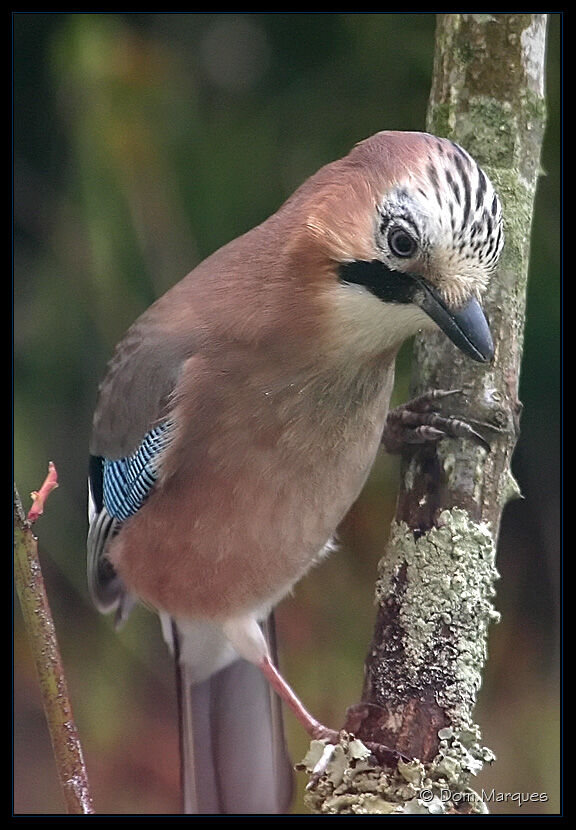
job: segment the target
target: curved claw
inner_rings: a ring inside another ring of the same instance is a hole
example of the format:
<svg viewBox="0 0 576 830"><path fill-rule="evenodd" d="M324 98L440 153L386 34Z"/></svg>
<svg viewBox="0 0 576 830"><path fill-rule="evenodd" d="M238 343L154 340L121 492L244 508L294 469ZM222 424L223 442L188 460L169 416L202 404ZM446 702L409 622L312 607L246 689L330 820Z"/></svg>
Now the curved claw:
<svg viewBox="0 0 576 830"><path fill-rule="evenodd" d="M465 438L476 441L489 452L491 448L486 439L464 420L451 416L438 415L436 403L444 398L462 391L463 390L434 390L415 398L389 412L382 440L388 452L399 453L406 444L420 444L437 441L444 437Z"/></svg>

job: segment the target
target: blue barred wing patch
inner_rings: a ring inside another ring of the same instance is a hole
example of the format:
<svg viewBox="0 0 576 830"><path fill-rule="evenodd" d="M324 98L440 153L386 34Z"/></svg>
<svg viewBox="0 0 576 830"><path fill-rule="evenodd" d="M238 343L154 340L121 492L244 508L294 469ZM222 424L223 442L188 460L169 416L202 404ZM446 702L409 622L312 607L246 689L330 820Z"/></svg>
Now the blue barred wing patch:
<svg viewBox="0 0 576 830"><path fill-rule="evenodd" d="M147 433L136 451L129 456L114 460L103 459L103 501L107 513L120 521L124 521L137 512L145 501L158 476L158 464L161 454L170 440L170 422L167 421Z"/></svg>

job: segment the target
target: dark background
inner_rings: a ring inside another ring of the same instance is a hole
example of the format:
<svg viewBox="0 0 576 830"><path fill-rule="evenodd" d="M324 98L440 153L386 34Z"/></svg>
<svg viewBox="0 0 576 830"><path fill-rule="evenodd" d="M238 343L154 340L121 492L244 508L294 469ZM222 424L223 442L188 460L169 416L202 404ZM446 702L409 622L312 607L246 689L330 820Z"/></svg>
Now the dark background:
<svg viewBox="0 0 576 830"><path fill-rule="evenodd" d="M423 129L432 67L435 21L432 14L226 14L14 13L15 315L15 477L24 500L43 480L48 459L57 463L61 483L38 526L42 561L98 813L169 813L178 811L178 768L172 669L154 615L139 608L119 636L90 606L85 585L85 479L88 435L97 385L115 343L141 310L213 250L267 217L311 173L379 129ZM525 498L506 508L499 551L498 607L503 620L491 630L489 659L477 711L485 740L499 758L476 782L476 789L548 794L547 803L493 805L493 812L549 813L558 811L559 401L559 137L560 15L551 14L547 80L549 116L534 225L521 396L525 407L514 469ZM397 459L383 457L341 531L342 549L300 583L279 610L283 670L312 712L328 725L340 726L346 706L359 699L363 662L373 624L372 585L393 512L397 481ZM62 806L33 667L15 604L15 812L60 813ZM289 737L296 761L304 754L308 740L288 714ZM407 396L409 350L403 350L396 399Z"/></svg>

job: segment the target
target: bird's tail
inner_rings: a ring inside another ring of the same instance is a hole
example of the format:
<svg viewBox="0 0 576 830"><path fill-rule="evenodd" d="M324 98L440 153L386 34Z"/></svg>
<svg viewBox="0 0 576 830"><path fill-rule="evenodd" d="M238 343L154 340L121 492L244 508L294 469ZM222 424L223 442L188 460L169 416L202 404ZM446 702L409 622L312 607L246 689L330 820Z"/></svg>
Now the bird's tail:
<svg viewBox="0 0 576 830"><path fill-rule="evenodd" d="M177 680L180 730L181 774L184 813L205 814L287 814L291 802L293 786L293 772L286 748L280 702L257 667L243 659L237 659L199 682L195 671L185 659L181 633L174 623L173 638ZM270 620L264 632L273 640L273 625ZM274 645L271 641L271 653L275 654Z"/></svg>

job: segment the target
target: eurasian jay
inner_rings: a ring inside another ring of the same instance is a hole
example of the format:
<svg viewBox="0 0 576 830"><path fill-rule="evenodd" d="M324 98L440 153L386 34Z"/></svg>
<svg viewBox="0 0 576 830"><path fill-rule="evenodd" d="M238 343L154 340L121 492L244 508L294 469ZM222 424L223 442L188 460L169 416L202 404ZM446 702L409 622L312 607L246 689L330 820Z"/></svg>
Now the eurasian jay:
<svg viewBox="0 0 576 830"><path fill-rule="evenodd" d="M381 132L355 146L349 154L313 175L266 221L211 255L156 302L132 326L116 350L100 388L91 444L88 562L90 592L97 607L123 621L138 599L159 612L165 637L179 666L185 812L214 813L284 813L291 797L291 769L284 743L278 692L316 737L333 735L310 716L277 671L270 612L302 576L329 551L337 527L361 491L385 433L397 351L404 340L420 330L439 327L460 350L481 363L493 359L493 345L479 299L498 260L503 241L501 207L489 179L467 152L450 141L422 133ZM424 406L402 419L415 441L439 438L443 420Z"/></svg>

